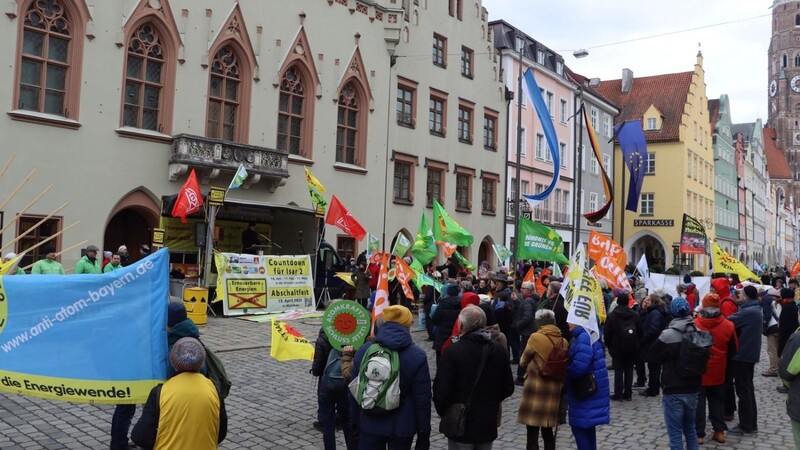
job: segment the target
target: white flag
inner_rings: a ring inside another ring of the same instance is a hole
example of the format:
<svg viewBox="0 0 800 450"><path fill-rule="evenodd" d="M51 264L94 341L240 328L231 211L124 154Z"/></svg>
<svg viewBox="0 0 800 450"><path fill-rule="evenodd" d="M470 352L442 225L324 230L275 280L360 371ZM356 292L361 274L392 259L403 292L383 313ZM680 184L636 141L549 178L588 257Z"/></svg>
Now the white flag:
<svg viewBox="0 0 800 450"><path fill-rule="evenodd" d="M641 276L645 287L649 290L647 291L652 293L653 287L651 287L652 283L650 277L649 267L645 255L643 254L636 266L637 269Z"/></svg>

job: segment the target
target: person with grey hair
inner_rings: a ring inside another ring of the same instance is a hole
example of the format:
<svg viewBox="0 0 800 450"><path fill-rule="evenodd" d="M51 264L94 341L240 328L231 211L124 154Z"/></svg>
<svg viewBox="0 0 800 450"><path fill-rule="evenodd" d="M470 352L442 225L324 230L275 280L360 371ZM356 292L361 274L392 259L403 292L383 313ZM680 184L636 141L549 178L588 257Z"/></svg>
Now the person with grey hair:
<svg viewBox="0 0 800 450"><path fill-rule="evenodd" d="M537 328L534 317L537 309L536 305L540 299L536 293L534 283L526 281L521 284L520 292L522 299L520 303L519 311L516 317L516 321L513 325L519 336L523 349L531 336ZM520 364L517 369L517 376L515 382L516 386L523 386L524 382L525 368Z"/></svg>
<svg viewBox="0 0 800 450"><path fill-rule="evenodd" d="M512 395L514 390L514 380L508 361L508 354L501 344L492 341L490 333L484 328L486 321L485 313L478 306L468 305L459 314L460 338L455 342L440 356L436 375L433 385L433 401L438 414L443 418L452 405L459 403L468 403L472 406L467 410L465 431L464 435L455 435L448 430L439 429L448 437L448 450L479 450L490 449L498 434L498 414L502 401Z"/></svg>

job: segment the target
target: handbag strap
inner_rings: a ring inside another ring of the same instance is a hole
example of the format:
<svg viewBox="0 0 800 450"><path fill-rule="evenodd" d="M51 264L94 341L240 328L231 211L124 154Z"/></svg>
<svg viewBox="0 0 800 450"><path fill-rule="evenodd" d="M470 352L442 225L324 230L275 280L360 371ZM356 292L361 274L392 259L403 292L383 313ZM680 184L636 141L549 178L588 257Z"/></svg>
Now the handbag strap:
<svg viewBox="0 0 800 450"><path fill-rule="evenodd" d="M481 359L478 368L477 374L472 387L469 395L467 399L466 404L468 407L471 402L474 391L482 374L485 364L487 360L492 347L492 343L484 344L481 355Z"/></svg>

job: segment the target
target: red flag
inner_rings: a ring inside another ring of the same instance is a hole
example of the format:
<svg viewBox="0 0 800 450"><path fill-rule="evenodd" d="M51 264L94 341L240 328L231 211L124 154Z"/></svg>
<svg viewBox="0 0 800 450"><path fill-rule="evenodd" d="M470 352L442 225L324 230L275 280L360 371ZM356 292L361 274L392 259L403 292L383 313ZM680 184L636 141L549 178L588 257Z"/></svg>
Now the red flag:
<svg viewBox="0 0 800 450"><path fill-rule="evenodd" d="M409 280L410 282L414 276L414 272L408 265L404 260L399 257L395 257L396 265L396 277L399 281L401 285L405 295L407 299L413 300L414 298L413 293L409 284Z"/></svg>
<svg viewBox="0 0 800 450"><path fill-rule="evenodd" d="M795 278L800 271L800 261L797 262L796 261L791 270L790 276L791 278Z"/></svg>
<svg viewBox="0 0 800 450"><path fill-rule="evenodd" d="M187 223L186 216L190 215L200 210L203 203L202 195L199 184L196 177L195 171L194 168L180 190L174 206L171 213L172 217L180 217L183 224Z"/></svg>
<svg viewBox="0 0 800 450"><path fill-rule="evenodd" d="M350 213L334 194L331 199L325 223L336 226L349 235L360 241L366 237L366 231L361 225Z"/></svg>
<svg viewBox="0 0 800 450"><path fill-rule="evenodd" d="M388 269L390 255L387 253L381 253L381 264L374 303L372 313L372 332L374 335L374 325L378 317L382 315L384 309L389 306Z"/></svg>

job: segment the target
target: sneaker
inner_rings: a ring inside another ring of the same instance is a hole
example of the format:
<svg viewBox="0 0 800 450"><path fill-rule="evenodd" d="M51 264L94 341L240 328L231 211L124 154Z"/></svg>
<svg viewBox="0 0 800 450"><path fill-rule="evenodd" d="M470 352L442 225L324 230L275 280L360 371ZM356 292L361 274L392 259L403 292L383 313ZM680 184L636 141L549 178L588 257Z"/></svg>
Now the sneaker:
<svg viewBox="0 0 800 450"><path fill-rule="evenodd" d="M704 443L704 437L700 436L698 436L697 439L699 445L703 445Z"/></svg>
<svg viewBox="0 0 800 450"><path fill-rule="evenodd" d="M783 386L779 386L775 389L780 393L787 394L789 391L789 389Z"/></svg>
<svg viewBox="0 0 800 450"><path fill-rule="evenodd" d="M625 398L624 397L623 395L617 395L615 394L610 397L611 400L616 401L621 401Z"/></svg>
<svg viewBox="0 0 800 450"><path fill-rule="evenodd" d="M729 434L736 435L749 435L753 434L757 432L757 430L751 431L747 431L743 429L738 425L732 429L728 430Z"/></svg>
<svg viewBox="0 0 800 450"><path fill-rule="evenodd" d="M715 431L712 437L712 440L717 442L720 443L725 443L725 435L723 431Z"/></svg>
<svg viewBox="0 0 800 450"><path fill-rule="evenodd" d="M315 421L313 424L313 428L318 431L321 432L323 431L323 426L320 421Z"/></svg>
<svg viewBox="0 0 800 450"><path fill-rule="evenodd" d="M778 376L777 372L774 372L766 371L761 374L764 377L776 377Z"/></svg>

